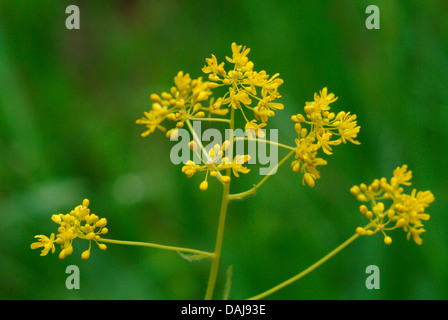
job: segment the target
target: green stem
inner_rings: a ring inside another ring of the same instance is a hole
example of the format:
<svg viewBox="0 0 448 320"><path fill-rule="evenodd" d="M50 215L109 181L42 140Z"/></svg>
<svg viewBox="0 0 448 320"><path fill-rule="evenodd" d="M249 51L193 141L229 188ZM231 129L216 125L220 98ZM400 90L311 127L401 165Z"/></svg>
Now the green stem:
<svg viewBox="0 0 448 320"><path fill-rule="evenodd" d="M237 137L233 140L236 141L242 141L240 140L248 141L252 141L263 142L269 144L275 145L289 150L295 150L295 148L284 144L278 143L272 141L261 139L255 139L257 138L252 139L245 137Z"/></svg>
<svg viewBox="0 0 448 320"><path fill-rule="evenodd" d="M229 198L230 182L224 184L223 191L222 200L219 219L218 228L216 239L216 243L210 272L208 284L204 300L212 300L214 291L216 285L216 281L219 268L219 263L220 259L223 240L224 231L227 209ZM231 134L230 141L233 141L234 115L234 110L232 107L231 111L230 124L230 129ZM231 168L226 170L226 175L230 176L231 172Z"/></svg>
<svg viewBox="0 0 448 320"><path fill-rule="evenodd" d="M263 179L252 188L246 191L239 193L235 194L231 194L228 196L229 200L237 200L242 199L255 193L261 186L264 182L272 176L273 172L277 171L280 166L290 157L294 154L295 150L296 149L293 149L272 169L271 170Z"/></svg>
<svg viewBox="0 0 448 320"><path fill-rule="evenodd" d="M229 119L213 118L199 118L189 117L188 121L189 120L196 121L210 121L221 122L230 123L230 121Z"/></svg>
<svg viewBox="0 0 448 320"><path fill-rule="evenodd" d="M334 256L339 252L350 244L360 236L355 233L355 234L335 249L325 256L298 274L285 281L270 289L262 293L252 297L246 300L258 300L263 298L281 289L305 276L314 270ZM369 224L364 228L367 228L371 225Z"/></svg>
<svg viewBox="0 0 448 320"><path fill-rule="evenodd" d="M142 242L130 241L115 240L111 239L100 238L97 242L102 242L116 244L124 245L139 246L149 247L154 248L173 251L190 253L197 254L208 257L212 258L214 257L214 253L188 248L179 247L162 245L153 243Z"/></svg>
<svg viewBox="0 0 448 320"><path fill-rule="evenodd" d="M205 300L210 300L213 298L213 294L216 283L217 276L219 267L219 263L221 252L222 247L224 230L227 208L228 202L229 187L230 183L226 183L224 186L223 196L220 213L217 235L216 243L215 247L214 256L212 259L211 272L210 270L209 280L205 297Z"/></svg>
<svg viewBox="0 0 448 320"><path fill-rule="evenodd" d="M211 160L208 153L202 143L197 134L193 128L192 124L191 124L190 120L187 119L185 122L186 122L189 129L193 136L193 139L200 148L205 158L206 156L206 160L205 162L203 158L202 160L206 163L210 161L212 161ZM222 183L221 179L220 179L222 176L220 172L217 172L217 176L218 180Z"/></svg>

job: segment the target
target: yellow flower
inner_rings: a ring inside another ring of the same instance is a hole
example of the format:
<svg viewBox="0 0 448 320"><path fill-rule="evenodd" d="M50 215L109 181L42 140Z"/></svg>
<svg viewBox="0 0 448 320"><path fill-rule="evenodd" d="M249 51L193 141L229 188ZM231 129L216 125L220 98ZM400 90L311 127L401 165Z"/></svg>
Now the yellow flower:
<svg viewBox="0 0 448 320"><path fill-rule="evenodd" d="M55 248L54 243L55 235L56 234L52 233L49 239L46 235L37 235L34 237L38 239L38 242L35 242L31 244L31 249L35 249L43 247L43 249L40 255L43 256L47 255L50 250L51 250L53 254L55 252Z"/></svg>
<svg viewBox="0 0 448 320"><path fill-rule="evenodd" d="M330 112L330 104L338 100L333 93L329 93L326 87L319 94L315 93L313 102L306 102L304 109L306 117L301 114L294 115L290 118L295 124L294 128L298 136L296 140L296 150L295 160L291 163L291 167L294 172L302 172L303 176L302 183L314 187L316 179L320 178L320 173L316 167L320 165L326 165L328 162L318 156L320 148L326 155L331 155L333 151L332 146L338 145L349 141L355 144L360 144L355 139L360 129L356 122L356 115L351 115L342 111L337 116L332 112ZM304 128L301 124L306 124L310 125L310 129Z"/></svg>
<svg viewBox="0 0 448 320"><path fill-rule="evenodd" d="M164 131L167 130L162 126L160 124L166 117L168 113L168 109L166 106L162 106L158 103L154 103L152 106L152 110L148 112L144 112L145 117L141 118L136 121L137 124L145 124L148 130L140 134L145 137L152 133L157 129Z"/></svg>
<svg viewBox="0 0 448 320"><path fill-rule="evenodd" d="M392 244L392 239L386 235L386 231L402 228L407 234L408 241L411 236L418 245L422 244L421 234L426 231L423 227L423 221L429 220L429 214L425 213L425 209L435 200L434 196L430 191L418 192L414 188L410 194L405 194L401 185L411 186L412 171L407 171L407 164L401 167L397 167L394 171L390 184L386 178L376 179L368 186L364 184L357 186L353 186L349 191L360 201L373 203L370 211L365 204L360 206L360 211L370 222L368 229L359 227L355 231L361 235L372 235L380 232L384 234L386 244ZM392 201L388 209L383 201L389 199Z"/></svg>
<svg viewBox="0 0 448 320"><path fill-rule="evenodd" d="M208 187L207 179L209 175L213 177L217 177L219 171L224 171L231 168L233 173L237 177L239 177L239 173L247 173L251 170L242 165L250 160L250 155L237 155L232 162L224 153L231 146L230 141L226 140L221 146L217 144L209 150L208 155L206 159L202 159L203 165L197 164L190 160L182 167L182 172L186 174L190 178L197 172L207 171L206 172L205 180L200 184L200 190L205 191ZM230 176L223 175L225 176L218 176L223 183L229 183L231 179ZM194 147L194 143L190 145Z"/></svg>
<svg viewBox="0 0 448 320"><path fill-rule="evenodd" d="M98 243L101 234L106 234L109 230L105 227L108 221L104 218L100 218L96 215L90 212L89 205L89 200L85 199L82 204L74 208L70 213L64 214L52 215L50 220L59 225L58 232L56 236L53 232L49 238L43 235L37 235L36 237L40 241L31 244L31 249L36 249L44 246L41 256L44 256L51 250L53 254L55 251L55 244L61 245L61 251L59 255L60 260L73 253L73 240L77 238L84 239L89 241L89 253L90 249L91 241L95 241L102 250L106 250L106 245ZM83 259L90 255L83 253Z"/></svg>
<svg viewBox="0 0 448 320"><path fill-rule="evenodd" d="M359 132L361 128L357 124L356 120L357 116L355 115L350 115L350 112L346 113L342 111L336 116L335 120L331 125L337 129L343 143L346 143L347 140L355 144L360 144L359 142L354 140Z"/></svg>
<svg viewBox="0 0 448 320"><path fill-rule="evenodd" d="M333 103L334 102L339 98L332 93L328 94L328 91L326 86L324 89L319 92L320 94L319 96L316 92L314 97L315 101L315 104L319 105L322 110L326 110L330 109L329 104Z"/></svg>
<svg viewBox="0 0 448 320"><path fill-rule="evenodd" d="M208 100L212 93L211 88L215 87L213 82L203 81L202 77L192 80L189 74L185 74L180 70L174 78L175 86L171 87L170 92L162 92L160 95L152 93L150 97L153 102L152 109L148 112L144 112L144 117L136 121L137 124L142 124L146 126L147 130L141 134L144 138L158 129L164 132L168 130L162 124L165 120L175 122L175 128L182 127L184 122L188 119L196 117L200 118L205 116L204 110L208 109L202 106L203 101ZM169 138L174 128L167 131L167 137Z"/></svg>
<svg viewBox="0 0 448 320"><path fill-rule="evenodd" d="M275 100L281 97L277 89L284 83L277 72L271 77L264 70L254 71L254 63L248 57L250 49L244 46L231 43L232 57L226 57L227 61L235 65L227 72L224 68L224 62L219 63L215 55L205 59L207 64L201 69L208 77L210 81L203 81L202 77L193 80L189 74L180 70L174 78L174 84L169 91L159 94L153 93L149 96L153 102L150 111L144 112L144 116L135 122L146 126L146 130L141 134L144 138L158 130L166 132L166 137L171 138L178 133L177 129L183 127L185 121L199 119L204 121L205 114L223 116L229 113L229 109L221 106L227 106L241 111L247 123L254 120L248 119L243 109L247 109L253 112L255 119L265 123L275 115L275 110L281 110L285 107ZM227 87L227 92L222 96L216 99L212 97L212 90L220 86ZM327 96L323 95L320 99L327 102L332 101L331 94ZM166 122L174 122L171 128L166 126ZM257 96L257 88L261 88L261 96ZM255 100L257 105L252 105Z"/></svg>
<svg viewBox="0 0 448 320"><path fill-rule="evenodd" d="M255 116L259 118L264 122L267 122L267 117L273 117L276 113L272 110L282 110L284 107L284 105L280 103L271 102L280 97L277 91L268 90L264 86L261 92L262 99L260 99L257 105L254 109Z"/></svg>
<svg viewBox="0 0 448 320"><path fill-rule="evenodd" d="M184 74L181 70L174 78L174 82L177 88L175 88L175 92L179 91L179 95L183 96L187 95L191 88L191 78L189 74L188 73L184 75Z"/></svg>
<svg viewBox="0 0 448 320"><path fill-rule="evenodd" d="M266 123L257 124L255 119L251 121L246 123L245 127L245 131L249 138L253 138L256 136L262 138L266 137L265 136L265 132L261 129L266 126Z"/></svg>
<svg viewBox="0 0 448 320"><path fill-rule="evenodd" d="M183 166L182 171L182 173L185 173L190 179L196 172L201 170L201 166L194 163L194 162L190 160Z"/></svg>
<svg viewBox="0 0 448 320"><path fill-rule="evenodd" d="M280 110L284 108L283 104L273 101L281 97L277 90L283 82L278 73L275 74L271 77L263 70L259 72L253 70L254 64L248 57L250 49L232 42L232 57L226 57L227 60L235 66L227 72L224 69L224 63L219 64L215 56L206 59L207 65L201 70L205 73L209 74L209 80L216 82L222 82L214 85L228 86L228 91L223 97L217 100L221 103L213 106L217 109L222 105L228 105L233 108L241 111L247 122L251 121L245 115L243 109L248 109L252 111L256 119L265 123L276 114L273 110ZM261 97L257 96L257 87L261 87ZM255 99L259 101L255 107L251 105Z"/></svg>
<svg viewBox="0 0 448 320"><path fill-rule="evenodd" d="M233 163L231 165L232 170L234 175L237 177L239 177L239 173L243 173L246 174L251 171L247 168L242 165L250 160L250 156L248 155L243 155L245 156L239 155L237 155L234 159Z"/></svg>
<svg viewBox="0 0 448 320"><path fill-rule="evenodd" d="M245 91L237 91L236 92L234 88L229 88L229 98L227 98L223 100L222 101L223 104L230 104L234 109L241 108L241 103L245 104L247 106L251 104L252 102L248 95Z"/></svg>
<svg viewBox="0 0 448 320"><path fill-rule="evenodd" d="M249 61L248 57L247 56L250 51L250 49L242 46L243 45L237 45L234 41L231 46L232 51L233 53L232 58L226 57L227 61L234 64L236 69L241 69L247 65Z"/></svg>
<svg viewBox="0 0 448 320"><path fill-rule="evenodd" d="M271 110L267 107L264 105L258 105L253 109L255 117L257 120L261 120L264 124L265 123L269 120L268 119L275 116L275 112Z"/></svg>
<svg viewBox="0 0 448 320"><path fill-rule="evenodd" d="M229 109L221 109L222 103L223 98L218 98L215 103L214 97L210 99L210 104L208 110L210 115L214 114L221 115L226 115L229 111Z"/></svg>
<svg viewBox="0 0 448 320"><path fill-rule="evenodd" d="M206 61L208 65L203 67L202 70L205 74L211 73L216 76L217 75L225 76L226 73L223 67L224 66L224 62L223 62L220 64L218 64L217 59L212 53L212 58L206 58Z"/></svg>
<svg viewBox="0 0 448 320"><path fill-rule="evenodd" d="M407 171L408 168L406 164L401 167L402 168L398 167L393 171L393 177L391 180L391 185L395 187L401 184L408 186L412 185L411 184L410 179L412 179L412 171Z"/></svg>

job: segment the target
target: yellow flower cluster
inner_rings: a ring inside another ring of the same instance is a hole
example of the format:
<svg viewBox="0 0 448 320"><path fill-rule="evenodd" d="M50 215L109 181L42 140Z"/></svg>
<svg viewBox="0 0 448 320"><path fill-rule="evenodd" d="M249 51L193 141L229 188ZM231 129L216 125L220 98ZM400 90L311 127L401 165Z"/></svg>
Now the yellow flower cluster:
<svg viewBox="0 0 448 320"><path fill-rule="evenodd" d="M215 56L206 59L207 65L202 68L203 72L207 74L210 81L204 81L201 77L192 80L189 74L180 71L174 79L175 86L171 87L170 92L164 92L160 94L151 94L152 106L151 110L144 113L144 117L138 119L135 123L145 125L148 129L141 135L145 137L154 132L158 129L165 132L167 137L176 132L176 128L181 128L187 119L194 120L204 118L207 112L209 117L213 115L223 116L229 112L229 107L240 109L246 121L246 130L250 131L256 135L263 134L259 129L263 128L270 117L275 116L275 110L280 110L284 108L283 104L273 101L281 97L277 90L283 82L278 73L270 77L264 70L259 72L253 70L255 64L246 57L251 49L233 43L231 47L232 51L232 58L226 57L227 61L233 64L233 69L226 71L223 62L219 64ZM223 97L216 98L212 97L212 90L221 86L228 87ZM174 128L167 130L162 124L166 120L176 122ZM248 120L243 109L252 110L256 119ZM257 93L257 88L261 90L260 94ZM257 123L258 119L262 123Z"/></svg>
<svg viewBox="0 0 448 320"><path fill-rule="evenodd" d="M418 191L414 188L410 194L404 193L404 189L400 185L411 186L412 171L408 171L407 164L401 167L397 167L393 172L393 176L389 183L386 178L376 179L368 186L364 184L357 186L353 186L350 191L359 201L372 203L370 211L365 204L360 206L360 211L370 222L366 228L358 227L355 231L360 235L372 235L381 232L384 236L384 242L388 245L392 243L392 239L386 235L386 231L402 228L407 234L408 241L411 236L418 245L422 244L422 240L419 236L425 231L422 221L429 220L430 216L424 211L435 199L434 195L429 191ZM382 200L391 200L392 204L387 208Z"/></svg>
<svg viewBox="0 0 448 320"><path fill-rule="evenodd" d="M263 70L259 72L254 71L254 64L247 56L251 49L232 43L231 47L232 51L232 58L226 57L227 61L234 65L232 69L227 71L224 68L224 62L218 63L217 59L214 55L206 60L207 65L202 68L203 73L209 74L209 80L217 84L217 86L227 86L228 90L224 96L217 99L212 106L218 109L223 105L227 105L235 109L239 109L242 113L246 121L246 130L252 130L256 134L263 127L270 117L275 116L275 110L280 110L284 108L283 104L273 101L281 97L277 89L283 82L278 73L270 76ZM256 119L249 121L244 112L244 108L253 112ZM257 124L255 120L260 120L262 124ZM257 87L261 92L258 96Z"/></svg>
<svg viewBox="0 0 448 320"><path fill-rule="evenodd" d="M49 238L44 235L36 235L35 237L38 241L31 244L31 249L43 248L41 256L47 255L50 250L54 253L55 251L55 244L61 245L61 251L58 258L63 259L73 253L73 240L77 238L89 240L89 249L85 251L81 254L82 259L86 260L90 257L91 241L95 241L101 250L106 250L106 245L98 242L101 234L106 234L109 230L105 227L108 221L104 218L100 218L96 215L90 212L89 206L89 202L86 198L82 203L69 213L65 214L52 215L51 220L59 225L58 232L59 232L56 236L53 232Z"/></svg>
<svg viewBox="0 0 448 320"><path fill-rule="evenodd" d="M207 159L202 160L203 164L199 165L190 160L183 166L182 171L184 173L190 178L197 172L206 171L206 175L204 180L200 185L200 190L204 191L208 189L208 184L207 179L209 174L212 177L218 177L224 183L229 183L232 177L225 175L218 175L218 172L229 169L231 169L233 173L236 177L239 177L239 173L247 173L251 170L242 165L250 160L250 155L238 155L234 157L233 161L228 157L225 156L225 151L231 146L230 141L226 140L221 147L218 143L209 151ZM197 152L197 144L192 140L189 145L194 152Z"/></svg>
<svg viewBox="0 0 448 320"><path fill-rule="evenodd" d="M348 141L355 144L361 144L355 140L360 130L360 126L357 126L356 115L351 115L343 111L336 114L330 111L330 104L338 100L333 93L328 94L326 87L319 94L315 93L313 102L306 102L304 109L306 114L306 118L300 113L291 117L292 121L295 122L295 130L299 137L295 139L296 145L295 152L296 150L295 161L291 162L291 167L294 172L302 171L303 177L303 183L307 183L312 188L315 184L315 180L320 178L320 173L316 168L320 165L326 165L327 161L316 156L321 148L326 155L332 155L332 145L337 145ZM302 127L303 123L309 124L310 129Z"/></svg>
<svg viewBox="0 0 448 320"><path fill-rule="evenodd" d="M229 110L219 110L219 108L211 108L203 106L203 101L207 101L212 93L211 88L218 86L213 82L203 81L201 77L192 80L189 74L184 74L181 70L174 79L175 86L171 87L170 92L162 92L161 95L155 94L151 94L150 98L153 101L152 108L149 112L144 112L144 117L136 121L137 124L144 124L148 130L142 133L143 137L147 136L152 133L157 129L163 131L167 131L166 136L169 138L172 133L178 128L183 127L185 120L192 118L201 118L205 116L205 111L218 114L225 114ZM165 120L177 123L173 129L168 130L161 124Z"/></svg>
<svg viewBox="0 0 448 320"><path fill-rule="evenodd" d="M144 113L145 117L138 119L137 123L146 125L147 129L141 136L146 136L158 129L167 132L166 137L176 137L179 129L183 127L185 122L191 120L206 121L204 120L231 122L232 120L216 118L210 115L226 116L230 110L240 110L245 122L244 130L250 139L265 138L264 128L271 117L275 116L276 110L282 110L285 106L277 101L281 96L277 89L284 83L277 73L270 77L265 71L254 71L254 64L248 57L250 49L244 46L231 43L232 56L225 59L232 65L226 71L225 62L219 62L215 55L205 59L207 64L201 70L208 75L208 81L203 81L202 76L192 81L189 75L180 71L174 79L175 85L171 88L170 93L152 94L150 99L153 101L152 110ZM327 161L317 155L321 148L326 155L332 155L332 146L349 142L359 144L356 138L360 130L355 115L342 111L336 114L330 111L330 104L336 101L338 97L324 89L319 94L315 93L313 102L306 102L304 109L306 116L299 114L292 116L298 136L295 148L295 159L291 164L292 170L303 174L302 183L314 187L316 179L320 178L320 173L316 168L321 165L326 165ZM188 161L181 170L190 177L197 171L207 171L206 179L201 185L201 190L206 190L208 186L207 181L208 174L230 181L230 177L222 177L218 172L231 166L233 171L246 173L249 169L235 165L236 158L232 161L227 158L218 166L216 161L222 160L205 154L206 160L200 157L202 164ZM212 90L219 87L225 88L223 95L215 99ZM177 122L173 128L168 130L161 124L165 120ZM247 117L247 110L253 112L254 118ZM310 125L308 129L301 126L305 124ZM210 152L220 153L213 148ZM191 141L190 148L195 143ZM191 129L190 123L186 122Z"/></svg>

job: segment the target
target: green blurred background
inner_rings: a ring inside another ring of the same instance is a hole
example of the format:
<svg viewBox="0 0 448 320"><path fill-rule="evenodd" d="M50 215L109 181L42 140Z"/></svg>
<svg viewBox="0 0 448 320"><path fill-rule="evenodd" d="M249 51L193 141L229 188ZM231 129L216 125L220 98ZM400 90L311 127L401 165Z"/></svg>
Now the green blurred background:
<svg viewBox="0 0 448 320"><path fill-rule="evenodd" d="M227 267L234 266L230 299L243 299L258 294L304 269L352 235L356 227L367 223L358 210L359 203L349 194L350 186L384 176L389 178L396 167L407 163L414 174L413 185L419 190L431 190L437 199L428 210L432 218L426 223L423 246L406 240L404 231L391 232L394 244L385 247L381 236L359 239L326 264L298 282L274 294L270 299L448 299L447 168L448 96L445 92L448 81L448 3L444 0L420 1L252 1L48 1L2 0L0 10L0 299L202 299L206 288L210 261L187 262L175 253L154 249L110 245L105 253L95 247L88 262L79 259L87 244L76 240L74 255L59 261L57 254L39 257L40 250L30 250L34 235L56 233L56 225L49 220L52 213L67 212L89 197L93 212L108 219L109 238L153 242L213 251L221 196L221 184L213 182L206 193L197 190L201 177L186 178L179 167L170 163L169 152L172 145L160 131L146 139L139 137L144 128L134 123L150 106L149 94L168 90L179 69L199 77L206 58L213 53L221 60L231 54L230 45L233 41L251 48L250 56L257 70L265 69L269 74L280 73L285 82L281 88L285 109L269 122L269 128L280 128L280 142L293 144L295 134L290 116L303 110L304 103L325 86L339 97L333 108L358 114L361 146L350 145L337 146L314 189L302 186L300 174L294 174L286 164L254 197L230 204L216 297L221 299ZM365 8L374 3L381 9L381 30L367 30ZM81 30L67 30L65 9L70 3L80 6ZM66 267L73 264L81 268L81 290L66 290ZM366 290L366 266L377 265L381 272L381 290ZM233 192L243 191L259 180L256 174L249 174L231 185Z"/></svg>

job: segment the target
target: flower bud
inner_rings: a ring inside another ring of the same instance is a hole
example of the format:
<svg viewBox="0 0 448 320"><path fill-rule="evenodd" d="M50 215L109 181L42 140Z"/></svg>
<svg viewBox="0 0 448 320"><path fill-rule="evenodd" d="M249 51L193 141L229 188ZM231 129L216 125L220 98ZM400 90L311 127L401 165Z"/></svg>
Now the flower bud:
<svg viewBox="0 0 448 320"><path fill-rule="evenodd" d="M203 181L200 185L200 190L203 191L207 190L208 188L208 183L207 181Z"/></svg>
<svg viewBox="0 0 448 320"><path fill-rule="evenodd" d="M90 255L90 250L88 250L84 251L81 255L81 257L84 261L85 260L89 259Z"/></svg>
<svg viewBox="0 0 448 320"><path fill-rule="evenodd" d="M390 245L392 242L392 241L391 237L387 236L384 238L384 242L386 245Z"/></svg>

